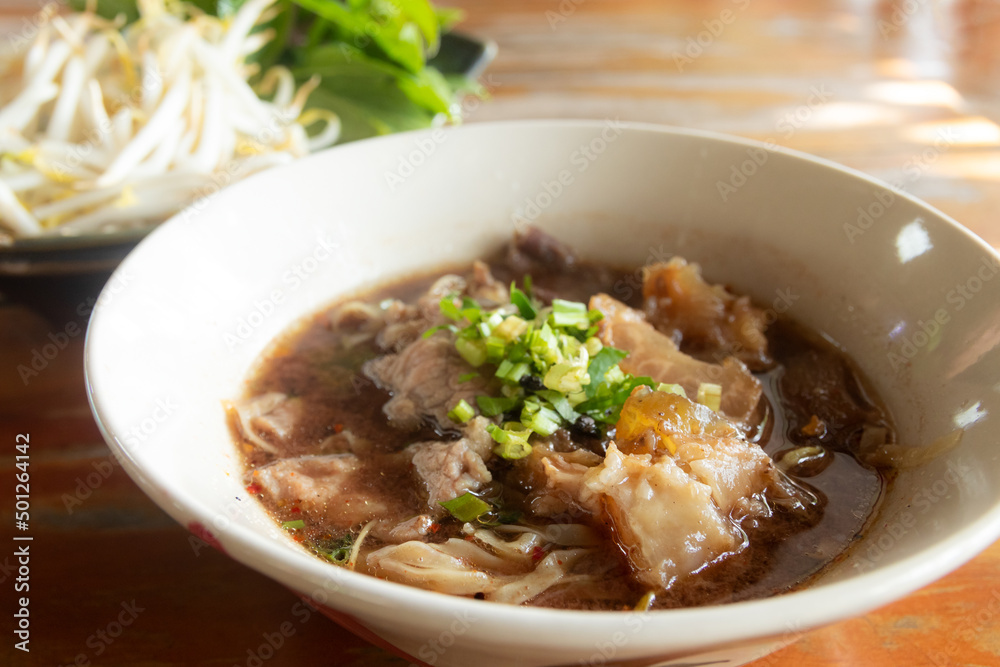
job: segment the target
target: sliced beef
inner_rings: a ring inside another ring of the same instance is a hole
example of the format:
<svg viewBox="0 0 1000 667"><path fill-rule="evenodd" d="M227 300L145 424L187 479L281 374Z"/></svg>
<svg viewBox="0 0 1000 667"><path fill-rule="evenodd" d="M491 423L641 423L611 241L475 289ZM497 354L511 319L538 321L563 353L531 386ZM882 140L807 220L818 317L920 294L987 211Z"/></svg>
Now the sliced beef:
<svg viewBox="0 0 1000 667"><path fill-rule="evenodd" d="M752 305L748 296L734 296L721 286L708 284L702 277L699 266L674 256L669 262L652 265L645 269L643 287L644 309L649 321L658 330L674 340L686 351L698 357L718 361L733 356L754 370L762 370L773 366L765 334L766 324L764 313Z"/></svg>
<svg viewBox="0 0 1000 667"><path fill-rule="evenodd" d="M491 456L494 443L486 428L489 421L482 417L476 417L466 428L461 439L449 442L422 442L410 446L414 469L427 494L429 508L438 514L443 511L439 504L453 499L467 492L479 490L482 486L492 481L492 476L485 463Z"/></svg>
<svg viewBox="0 0 1000 667"><path fill-rule="evenodd" d="M384 519L373 528L372 535L385 543L398 544L412 540L419 541L425 540L435 529L435 519L427 514L420 514L398 522L388 519Z"/></svg>
<svg viewBox="0 0 1000 667"><path fill-rule="evenodd" d="M405 305L395 309L396 316L386 321L385 326L378 334L376 341L383 350L400 351L409 345L419 340L426 331L444 322L445 318L440 312L440 300L451 294L462 294L467 286L466 282L460 275L446 274L435 281L427 291L417 300L416 305Z"/></svg>
<svg viewBox="0 0 1000 667"><path fill-rule="evenodd" d="M462 297L469 297L477 301L485 308L493 308L509 302L509 289L494 278L488 265L477 260L473 265L471 274L468 279L454 274L447 274L436 280L424 294L418 298L415 305L407 305L395 299L384 303L385 309L384 326L375 339L383 350L399 351L416 340L432 327L445 323L447 319L440 313L440 303L443 298L454 294L459 301Z"/></svg>
<svg viewBox="0 0 1000 667"><path fill-rule="evenodd" d="M508 247L507 262L514 271L523 274L530 274L543 267L546 272L563 272L571 270L578 262L574 253L570 247L548 234L533 226L528 226L515 233L512 243Z"/></svg>
<svg viewBox="0 0 1000 667"><path fill-rule="evenodd" d="M389 509L382 495L370 488L363 477L361 460L352 453L321 456L308 456L286 459L258 468L251 475L251 480L260 486L262 494L278 508L297 507L307 516L314 520L338 529L345 530L386 513Z"/></svg>
<svg viewBox="0 0 1000 667"><path fill-rule="evenodd" d="M441 333L427 338L419 338L394 354L388 354L366 362L363 367L363 373L379 387L389 392L391 397L382 408L392 427L407 430L416 430L426 418L433 418L441 427L453 426L447 414L461 399L475 405L475 396L491 393L489 380L479 377L460 383L460 378L473 370L461 357L448 337Z"/></svg>
<svg viewBox="0 0 1000 667"><path fill-rule="evenodd" d="M509 287L495 279L488 265L478 260L473 263L472 274L468 282L466 294L481 304L484 308L491 309L509 303Z"/></svg>
<svg viewBox="0 0 1000 667"><path fill-rule="evenodd" d="M586 472L601 462L602 458L590 451L581 449L565 452L555 451L550 447L536 445L529 456L521 460L518 465L527 473L530 491L526 501L531 513L537 516L579 519L598 514L600 507L583 501L582 484Z"/></svg>
<svg viewBox="0 0 1000 667"><path fill-rule="evenodd" d="M719 384L722 390L720 411L729 419L748 432L754 429L764 413L758 407L764 394L760 382L751 374L743 363L732 357L726 359L719 365L698 360L681 352L671 338L655 329L641 313L604 294L598 294L591 299L589 308L596 308L606 316L601 322L599 336L604 344L625 350L630 354L620 363L621 369L636 376L647 376L658 382L680 384L689 397L695 397L700 383Z"/></svg>
<svg viewBox="0 0 1000 667"><path fill-rule="evenodd" d="M238 427L243 437L257 447L272 454L279 454L279 448L290 439L302 415L302 401L297 398L290 398L285 394L277 392L271 392L229 403L227 409Z"/></svg>

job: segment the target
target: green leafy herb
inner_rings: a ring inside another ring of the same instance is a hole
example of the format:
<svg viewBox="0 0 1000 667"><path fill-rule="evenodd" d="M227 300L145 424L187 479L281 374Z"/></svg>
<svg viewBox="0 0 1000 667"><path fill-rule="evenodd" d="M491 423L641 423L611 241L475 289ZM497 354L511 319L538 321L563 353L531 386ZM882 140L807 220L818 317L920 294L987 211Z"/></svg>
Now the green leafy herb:
<svg viewBox="0 0 1000 667"><path fill-rule="evenodd" d="M636 378L623 372L618 365L628 354L624 351L604 346L596 336L597 325L604 315L582 303L557 299L547 307L532 297L530 279L526 277L523 291L513 282L510 288L511 304L487 311L466 296L458 306L456 295L451 295L440 302L440 312L454 323L445 327L453 336L456 349L466 362L482 370L460 376L460 381L492 372L501 385L501 396L476 396L476 403L481 415L492 418L503 415L516 416L518 420L490 426L489 431L497 445L494 450L499 456L509 459L522 458L531 452L531 436L548 437L559 428L576 424L583 415L600 424L613 424L617 419L622 405L636 386L653 384L649 378ZM455 407L453 419L466 415ZM443 330L436 326L428 335Z"/></svg>
<svg viewBox="0 0 1000 667"><path fill-rule="evenodd" d="M272 31L273 37L250 59L265 69L277 64L290 68L299 84L318 74L321 83L308 99L307 107L332 111L341 119L341 142L396 132L430 127L441 118L457 120L461 93L480 94L475 83L462 76L446 75L430 62L441 45L441 36L461 18L461 11L436 8L430 0L276 0L268 23L256 29ZM190 18L201 12L225 18L233 16L247 0L188 0ZM128 22L138 19L137 0L97 0L97 13L109 18L124 16ZM75 10L83 10L88 0L70 0Z"/></svg>
<svg viewBox="0 0 1000 667"><path fill-rule="evenodd" d="M341 565L346 565L349 561L355 538L354 534L348 533L325 548L321 547L316 549L325 557L336 564Z"/></svg>
<svg viewBox="0 0 1000 667"><path fill-rule="evenodd" d="M286 521L282 523L282 528L289 530L296 530L304 528L305 524L304 520L296 520Z"/></svg>

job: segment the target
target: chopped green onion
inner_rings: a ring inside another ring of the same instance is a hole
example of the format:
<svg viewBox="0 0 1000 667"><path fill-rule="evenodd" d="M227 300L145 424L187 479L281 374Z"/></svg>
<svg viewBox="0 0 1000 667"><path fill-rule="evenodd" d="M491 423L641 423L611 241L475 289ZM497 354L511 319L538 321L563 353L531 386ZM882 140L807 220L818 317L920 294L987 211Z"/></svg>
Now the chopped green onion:
<svg viewBox="0 0 1000 667"><path fill-rule="evenodd" d="M573 302L560 299L554 299L552 303L552 320L555 325L564 327L575 326L579 328L586 328L590 323L585 303Z"/></svg>
<svg viewBox="0 0 1000 667"><path fill-rule="evenodd" d="M720 385L711 383L701 383L698 388L696 402L706 406L717 412L721 406L721 397L722 389Z"/></svg>
<svg viewBox="0 0 1000 667"><path fill-rule="evenodd" d="M448 412L447 416L453 421L457 423L466 423L475 416L475 411L463 398Z"/></svg>
<svg viewBox="0 0 1000 667"><path fill-rule="evenodd" d="M459 337L455 343L456 349L465 361L474 367L480 366L486 362L488 357L486 345L480 340L472 340Z"/></svg>
<svg viewBox="0 0 1000 667"><path fill-rule="evenodd" d="M517 382L525 375L529 372L528 364L523 362L515 363L508 359L504 359L498 367L495 375L499 378L509 380L513 382Z"/></svg>
<svg viewBox="0 0 1000 667"><path fill-rule="evenodd" d="M687 398L686 392L682 386L678 384L659 383L654 390L674 394Z"/></svg>
<svg viewBox="0 0 1000 667"><path fill-rule="evenodd" d="M537 315L537 310L526 293L516 288L515 283L511 282L510 297L511 303L517 307L522 318L529 321L534 319ZM526 277L524 283L526 291L530 292L530 277Z"/></svg>
<svg viewBox="0 0 1000 667"><path fill-rule="evenodd" d="M559 414L550 408L544 407L532 401L526 401L521 413L521 423L542 437L547 437L551 435L559 428L561 418Z"/></svg>
<svg viewBox="0 0 1000 667"><path fill-rule="evenodd" d="M528 322L518 316L512 315L505 319L493 329L493 335L502 339L508 342L512 342L524 333L529 327Z"/></svg>
<svg viewBox="0 0 1000 667"><path fill-rule="evenodd" d="M495 336L491 336L486 339L485 344L486 356L489 361L496 363L503 359L507 343L504 339Z"/></svg>
<svg viewBox="0 0 1000 667"><path fill-rule="evenodd" d="M491 511L491 505L468 492L462 495L448 501L438 503L443 507L454 517L460 521L465 522L470 522Z"/></svg>
<svg viewBox="0 0 1000 667"><path fill-rule="evenodd" d="M510 397L500 398L485 396L477 396L476 399L480 412L487 417L492 417L500 415L511 410L518 404L518 397Z"/></svg>
<svg viewBox="0 0 1000 667"><path fill-rule="evenodd" d="M546 400L560 417L568 424L573 424L579 419L580 414L574 410L567 397L559 392L551 390L542 390L535 393L540 397Z"/></svg>
<svg viewBox="0 0 1000 667"><path fill-rule="evenodd" d="M566 394L570 394L581 391L584 384L589 384L590 380L585 367L564 363L560 363L551 367L543 379L543 384L550 389Z"/></svg>
<svg viewBox="0 0 1000 667"><path fill-rule="evenodd" d="M317 547L318 551L329 560L338 565L346 565L350 558L355 539L353 535L348 533L327 548Z"/></svg>
<svg viewBox="0 0 1000 667"><path fill-rule="evenodd" d="M547 322L541 328L533 332L529 340L529 349L532 354L537 357L548 363L554 363L559 360L558 341Z"/></svg>
<svg viewBox="0 0 1000 667"><path fill-rule="evenodd" d="M590 336L585 341L584 346L592 359L596 355L604 348L602 343L597 337Z"/></svg>
<svg viewBox="0 0 1000 667"><path fill-rule="evenodd" d="M492 425L491 435L497 443L496 452L506 458L521 458L531 450L530 437L548 437L559 428L577 423L582 416L588 416L603 425L617 422L622 405L634 388L640 385L655 386L650 378L635 378L621 370L619 364L628 353L604 345L597 335L603 314L580 303L555 298L551 306L544 306L533 297L530 279L526 278L521 290L515 283L510 286L510 303L487 311L467 296L450 295L440 303L441 313L454 323L431 329L426 336L445 329L452 333L456 349L465 361L475 368L491 363L499 390L495 396L477 396L475 406L459 401L448 414L457 423L464 423L477 413L491 418L506 414L518 415L521 420L501 426ZM460 383L487 376L485 371L460 375Z"/></svg>
<svg viewBox="0 0 1000 667"><path fill-rule="evenodd" d="M457 321L464 319L458 307L454 303L455 295L450 295L441 299L439 306L441 313L450 319Z"/></svg>
<svg viewBox="0 0 1000 667"><path fill-rule="evenodd" d="M286 521L282 523L282 528L289 530L295 530L305 528L305 523L303 519L296 520Z"/></svg>
<svg viewBox="0 0 1000 667"><path fill-rule="evenodd" d="M432 336L436 333L443 330L448 330L453 332L457 332L457 328L452 325L439 325L429 329L423 333L422 337L426 339Z"/></svg>
<svg viewBox="0 0 1000 667"><path fill-rule="evenodd" d="M493 424L488 425L487 429L494 441L498 443L493 452L504 459L513 460L523 458L531 452L531 445L527 442L532 432L517 422L508 422L502 428Z"/></svg>

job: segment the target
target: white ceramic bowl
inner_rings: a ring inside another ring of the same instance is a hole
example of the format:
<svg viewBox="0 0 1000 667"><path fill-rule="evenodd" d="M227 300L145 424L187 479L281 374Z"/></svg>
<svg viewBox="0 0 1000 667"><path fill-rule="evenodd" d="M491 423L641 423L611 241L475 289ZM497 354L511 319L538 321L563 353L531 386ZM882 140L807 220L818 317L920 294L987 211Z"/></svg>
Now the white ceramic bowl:
<svg viewBox="0 0 1000 667"><path fill-rule="evenodd" d="M141 487L174 518L239 560L322 604L330 616L427 664L497 666L718 664L739 665L792 640L808 628L856 615L908 594L960 565L1000 536L1000 469L995 435L1000 399L998 257L988 246L941 213L870 178L815 158L701 132L606 122L518 122L405 134L339 147L238 184L161 226L126 259L102 295L87 335L86 369L93 409L109 444ZM759 601L647 614L561 611L505 606L435 594L338 569L311 556L289 539L241 487L241 463L227 432L221 401L239 395L242 381L261 350L289 324L345 294L420 270L472 259L502 243L524 221L532 221L568 241L587 257L633 266L677 252L702 262L710 279L725 282L767 304L785 299L794 318L833 337L862 366L896 417L901 442L922 446L960 427L966 430L962 445L927 465L900 474L875 525L849 556L806 590Z"/></svg>

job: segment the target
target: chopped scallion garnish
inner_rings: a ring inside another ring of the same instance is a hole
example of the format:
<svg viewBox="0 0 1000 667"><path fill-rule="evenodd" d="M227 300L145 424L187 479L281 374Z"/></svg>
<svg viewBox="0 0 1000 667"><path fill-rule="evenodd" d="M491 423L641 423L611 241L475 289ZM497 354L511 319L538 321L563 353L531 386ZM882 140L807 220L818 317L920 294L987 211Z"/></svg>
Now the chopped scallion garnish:
<svg viewBox="0 0 1000 667"><path fill-rule="evenodd" d="M616 422L622 405L636 385L654 386L650 378L636 378L623 372L618 365L628 353L605 345L596 336L602 312L588 309L585 303L556 299L548 307L533 297L530 279L526 277L523 291L512 284L510 290L511 303L488 311L467 296L457 306L458 296L450 295L440 302L441 313L454 323L434 328L427 335L444 330L453 334L456 350L473 368L493 364L500 396L476 396L478 412L488 418L507 415L521 420L508 422L502 427L492 424L489 432L498 445L494 451L504 458L514 459L526 456L531 450L530 439L532 435L547 437L560 428L577 424L584 415L600 426ZM476 413L472 405L460 401L448 415L458 423L464 423ZM489 370L461 375L458 382L466 382L479 376L489 377Z"/></svg>
<svg viewBox="0 0 1000 667"><path fill-rule="evenodd" d="M446 509L450 514L460 521L465 522L470 522L491 511L492 507L490 504L470 493L467 492L462 495L448 501L440 502L440 505Z"/></svg>
<svg viewBox="0 0 1000 667"><path fill-rule="evenodd" d="M660 391L677 395L687 398L686 392L682 386L678 384L659 383L656 388L656 391Z"/></svg>
<svg viewBox="0 0 1000 667"><path fill-rule="evenodd" d="M722 388L720 385L711 383L701 383L698 388L697 393L696 402L706 406L717 412L721 406L721 398Z"/></svg>
<svg viewBox="0 0 1000 667"><path fill-rule="evenodd" d="M303 519L296 520L286 521L282 523L282 528L289 530L295 530L305 528L305 523Z"/></svg>
<svg viewBox="0 0 1000 667"><path fill-rule="evenodd" d="M476 415L474 410L463 398L449 411L447 416L453 421L457 423L466 423Z"/></svg>
<svg viewBox="0 0 1000 667"><path fill-rule="evenodd" d="M490 423L487 429L494 441L499 444L493 449L497 455L510 460L519 459L528 455L532 449L528 441L532 431L519 422L507 422L503 428Z"/></svg>

